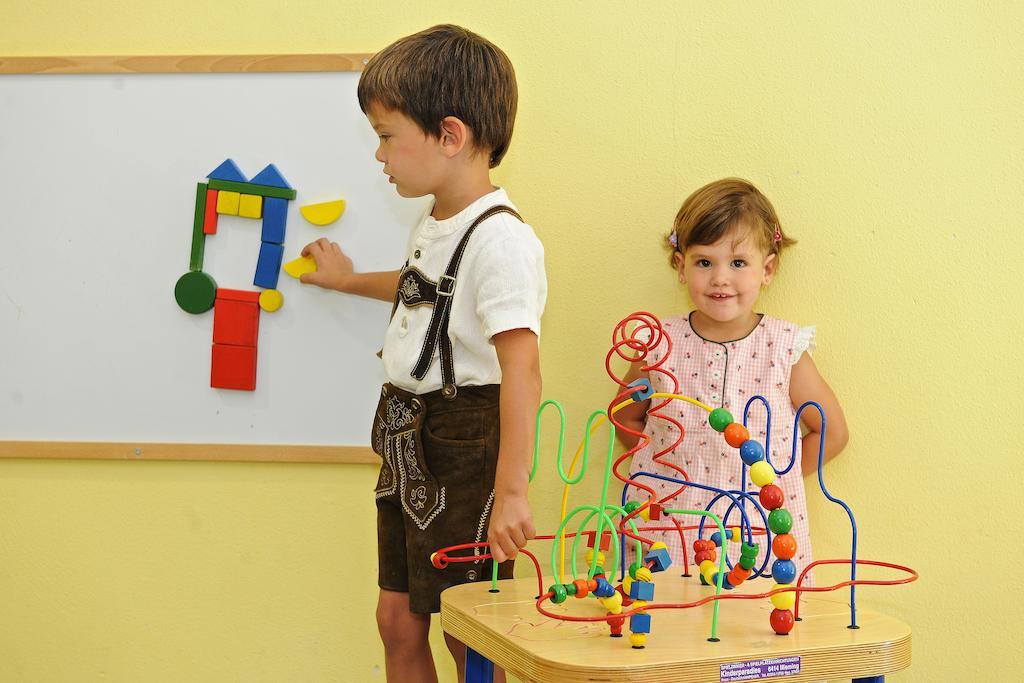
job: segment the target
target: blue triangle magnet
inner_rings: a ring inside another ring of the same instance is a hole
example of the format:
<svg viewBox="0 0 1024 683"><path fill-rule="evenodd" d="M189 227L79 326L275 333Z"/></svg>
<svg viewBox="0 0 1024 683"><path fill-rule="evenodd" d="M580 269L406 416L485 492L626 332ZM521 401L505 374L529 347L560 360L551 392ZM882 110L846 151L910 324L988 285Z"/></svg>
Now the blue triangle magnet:
<svg viewBox="0 0 1024 683"><path fill-rule="evenodd" d="M207 176L210 179L238 182L247 182L246 178L237 165L230 157L223 162Z"/></svg>
<svg viewBox="0 0 1024 683"><path fill-rule="evenodd" d="M269 164L248 182L255 184L283 188L292 189L288 183L280 173L274 164Z"/></svg>

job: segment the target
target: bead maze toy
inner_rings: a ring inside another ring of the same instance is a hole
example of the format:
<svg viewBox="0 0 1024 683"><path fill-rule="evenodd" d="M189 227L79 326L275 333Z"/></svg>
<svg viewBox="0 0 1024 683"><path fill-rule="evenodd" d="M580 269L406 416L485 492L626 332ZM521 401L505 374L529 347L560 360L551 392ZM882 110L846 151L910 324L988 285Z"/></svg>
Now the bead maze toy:
<svg viewBox="0 0 1024 683"><path fill-rule="evenodd" d="M544 616L566 622L606 622L611 637L621 637L628 618L629 642L634 649L643 649L652 635L652 613L661 610L687 610L711 604L710 642L719 642L718 625L721 603L731 600L767 600L772 606L766 630L783 637L796 628L802 594L830 592L849 587L849 629L858 629L856 594L857 585L890 586L914 582L919 576L912 568L857 557L858 529L852 508L827 489L822 469L827 420L820 405L812 401L798 407L793 430L799 429L800 415L806 408L820 411L822 423L817 472L819 488L827 500L843 508L850 521L852 540L850 558L816 560L799 571L793 560L798 546L790 533L794 523L775 478L788 474L797 458L795 433L789 465L781 469L771 462L766 445L751 437L750 408L760 400L771 420L767 400L757 395L746 402L741 423L722 407L715 408L677 392L679 383L664 365L667 353L656 364L646 364L648 352L663 343L672 344L656 316L640 311L617 323L605 364L609 375L621 390L606 410L592 412L567 474L563 466L566 416L560 403L548 399L539 407L531 480L538 469L542 418L547 408L554 408L560 417L556 462L558 474L564 483L560 524L555 534L536 537L552 540L550 574L555 582L545 589L540 564L535 555L525 548L521 551L533 562L537 576L536 610ZM620 472L621 467L651 439L622 425L615 416L619 409L652 398L647 418L664 416L658 412L673 401L684 401L707 412L709 425L736 452L741 478L737 490L717 489L690 478L683 467L659 459L686 445L682 429L675 442L654 457L654 461L674 469L678 477L638 471L631 477ZM609 422L609 439L598 503L580 505L566 514L570 489L581 482L587 471L591 437L604 422ZM691 576L690 565L697 566L698 582L707 589L707 596L685 603L656 603L656 579L679 581ZM630 362L643 362L642 371L661 373L672 379L673 393L656 393L647 379L627 384L611 370L611 362L617 357ZM476 562L490 558L490 554L460 555L460 551L486 548L487 543L468 543L440 549L431 556L434 567L443 568L454 562ZM817 565L850 565L850 579L826 586L806 585L807 573ZM699 487L715 495L705 509L682 509L673 505L674 498L687 487ZM665 544L644 534L653 531L678 533L684 550L681 557L672 558ZM618 458L613 457L615 429L625 429L641 439ZM906 575L884 580L857 579L859 566L883 567ZM593 595L600 607L554 611L548 606ZM769 590L742 593L734 590L743 583L762 577L775 582ZM677 490L660 497L641 478L659 479L680 486ZM620 505L608 501L612 475L623 484ZM576 565L582 539L587 539L586 570L580 573ZM682 578L668 580L666 570L677 562L682 565ZM692 560L686 553L686 533L694 532ZM570 573L566 574L566 540L571 538ZM739 549L735 564L727 555L728 543ZM644 500L625 501L629 490L636 489ZM498 591L497 566L493 567L491 592ZM704 534L708 520L715 526L712 533ZM716 505L727 507L723 515L712 510ZM756 561L762 544L766 551L761 562ZM681 523L686 517L700 519L695 523ZM612 563L606 563L605 552L611 550ZM633 556L627 567L627 543Z"/></svg>

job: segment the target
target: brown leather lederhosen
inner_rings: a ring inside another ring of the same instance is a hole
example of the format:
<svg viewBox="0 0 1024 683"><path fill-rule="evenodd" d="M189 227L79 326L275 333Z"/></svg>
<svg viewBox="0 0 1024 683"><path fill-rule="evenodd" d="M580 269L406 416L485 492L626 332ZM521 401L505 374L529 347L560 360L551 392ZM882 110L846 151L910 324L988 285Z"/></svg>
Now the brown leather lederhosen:
<svg viewBox="0 0 1024 683"><path fill-rule="evenodd" d="M501 212L523 219L512 208L501 205L489 208L473 221L455 248L443 275L435 283L407 262L401 271L392 316L400 303L408 307L427 305L434 307L424 343L411 376L422 381L437 353L441 362L442 389L419 396L389 384L384 384L372 427L372 447L383 459L377 485L379 581L380 588L409 593L411 611L419 613L438 612L440 592L451 585L490 578L490 561L451 565L442 571L431 566L430 554L444 546L483 541L492 503L498 444L498 385L456 387L452 346L448 331L458 271L470 237L481 222ZM498 567L501 578L511 578L511 561Z"/></svg>

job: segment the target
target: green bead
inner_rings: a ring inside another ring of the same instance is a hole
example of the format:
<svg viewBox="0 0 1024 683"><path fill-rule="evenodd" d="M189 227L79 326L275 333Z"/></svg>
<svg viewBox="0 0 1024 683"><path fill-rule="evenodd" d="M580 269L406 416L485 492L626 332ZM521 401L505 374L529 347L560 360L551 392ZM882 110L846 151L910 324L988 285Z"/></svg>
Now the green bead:
<svg viewBox="0 0 1024 683"><path fill-rule="evenodd" d="M756 562L756 557L741 556L739 560L739 564L743 569L748 570L752 570Z"/></svg>
<svg viewBox="0 0 1024 683"><path fill-rule="evenodd" d="M768 519L768 525L773 534L788 534L792 528L793 524L791 513L781 507L770 512Z"/></svg>
<svg viewBox="0 0 1024 683"><path fill-rule="evenodd" d="M568 595L575 595L577 592L577 586L573 581L564 585L565 590Z"/></svg>
<svg viewBox="0 0 1024 683"><path fill-rule="evenodd" d="M635 511L640 505L640 503L636 501L629 501L625 504L624 509L627 515Z"/></svg>
<svg viewBox="0 0 1024 683"><path fill-rule="evenodd" d="M729 424L734 422L733 416L728 411L723 408L717 408L712 410L709 416L708 421L711 427L718 432L723 432Z"/></svg>
<svg viewBox="0 0 1024 683"><path fill-rule="evenodd" d="M634 563L630 565L628 572L631 579L636 579L636 573L639 569L641 565L637 563Z"/></svg>
<svg viewBox="0 0 1024 683"><path fill-rule="evenodd" d="M558 604L564 602L567 598L567 591L565 586L561 584L554 584L547 590L553 594L551 599L553 603Z"/></svg>
<svg viewBox="0 0 1024 683"><path fill-rule="evenodd" d="M210 310L214 305L217 287L216 283L210 275L201 271L191 271L181 276L177 282L174 290L175 300L182 309L188 313L197 314Z"/></svg>
<svg viewBox="0 0 1024 683"><path fill-rule="evenodd" d="M756 558L760 547L756 544L751 544L743 543L741 547L741 557L745 557Z"/></svg>

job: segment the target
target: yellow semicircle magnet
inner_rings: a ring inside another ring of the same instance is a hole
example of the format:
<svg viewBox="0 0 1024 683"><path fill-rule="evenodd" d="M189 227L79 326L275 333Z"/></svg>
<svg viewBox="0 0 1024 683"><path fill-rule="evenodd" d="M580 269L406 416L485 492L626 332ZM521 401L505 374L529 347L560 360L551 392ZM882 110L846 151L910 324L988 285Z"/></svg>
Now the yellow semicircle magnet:
<svg viewBox="0 0 1024 683"><path fill-rule="evenodd" d="M289 275L297 279L303 274L315 272L317 268L315 260L311 257L303 257L299 257L287 263L283 266L283 270Z"/></svg>
<svg viewBox="0 0 1024 683"><path fill-rule="evenodd" d="M345 200L342 199L333 201L308 205L300 207L300 212L305 219L314 225L325 226L339 219L345 210Z"/></svg>
<svg viewBox="0 0 1024 683"><path fill-rule="evenodd" d="M260 293L259 298L259 304L262 309L268 312L274 312L281 308L283 304L283 296L279 290L273 289L269 289Z"/></svg>

